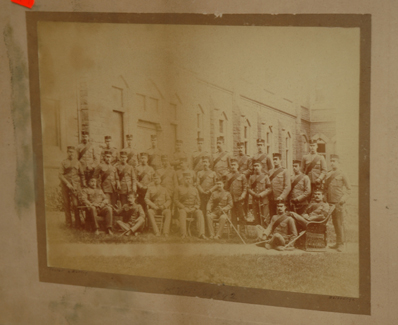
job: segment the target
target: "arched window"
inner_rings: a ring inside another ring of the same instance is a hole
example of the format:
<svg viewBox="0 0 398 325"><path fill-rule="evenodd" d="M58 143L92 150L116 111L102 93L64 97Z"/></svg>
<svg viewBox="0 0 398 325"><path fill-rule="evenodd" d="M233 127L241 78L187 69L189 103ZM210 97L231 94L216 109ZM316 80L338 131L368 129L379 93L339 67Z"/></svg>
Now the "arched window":
<svg viewBox="0 0 398 325"><path fill-rule="evenodd" d="M302 155L307 154L309 151L308 139L306 135L304 133L302 136Z"/></svg>
<svg viewBox="0 0 398 325"><path fill-rule="evenodd" d="M245 154L247 154L251 152L251 138L252 134L251 125L250 121L246 118L244 118L243 123L242 134L241 136L242 140L245 144Z"/></svg>
<svg viewBox="0 0 398 325"><path fill-rule="evenodd" d="M265 130L265 136L264 134L265 140L264 138L266 145L266 150L267 154L271 155L273 152L273 133L272 126L267 126Z"/></svg>
<svg viewBox="0 0 398 325"><path fill-rule="evenodd" d="M229 142L228 135L228 118L225 112L222 112L219 116L217 128L218 133L217 131L218 136L223 136L225 141L226 146Z"/></svg>
<svg viewBox="0 0 398 325"><path fill-rule="evenodd" d="M293 156L292 141L292 137L290 131L286 132L285 141L285 168L288 169L289 173L292 173L292 162Z"/></svg>

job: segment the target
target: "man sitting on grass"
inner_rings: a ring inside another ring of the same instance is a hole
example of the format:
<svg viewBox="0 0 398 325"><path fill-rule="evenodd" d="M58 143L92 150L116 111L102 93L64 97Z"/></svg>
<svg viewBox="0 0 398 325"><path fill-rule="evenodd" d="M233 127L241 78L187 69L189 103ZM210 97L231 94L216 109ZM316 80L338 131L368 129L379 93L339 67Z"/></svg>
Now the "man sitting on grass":
<svg viewBox="0 0 398 325"><path fill-rule="evenodd" d="M125 235L133 234L137 235L138 233L143 227L145 223L145 214L143 209L141 205L136 202L137 193L130 193L127 197L127 204L123 205L119 204L119 206L115 206L114 210L116 214L122 217L122 221L118 220L116 223L125 231Z"/></svg>
<svg viewBox="0 0 398 325"><path fill-rule="evenodd" d="M292 212L291 214L301 227L302 226L305 230L309 222L314 221L322 221L327 217L330 205L328 203L324 202L323 198L324 198L323 192L321 188L317 188L313 194L313 200L301 216L299 214Z"/></svg>
<svg viewBox="0 0 398 325"><path fill-rule="evenodd" d="M89 181L89 187L82 190L82 201L88 209L88 216L91 223L94 227L96 235L99 235L99 217L105 217L105 222L106 230L109 235L113 235L112 230L112 209L108 201L107 197L101 189L97 187L97 179L93 177Z"/></svg>
<svg viewBox="0 0 398 325"><path fill-rule="evenodd" d="M220 239L224 228L225 223L228 217L227 214L229 212L233 205L232 197L230 193L224 189L224 184L222 179L217 179L216 184L216 190L212 193L210 198L207 204L207 221L209 229L211 239ZM213 221L219 222L218 230L216 236L214 236L214 232Z"/></svg>
<svg viewBox="0 0 398 325"><path fill-rule="evenodd" d="M298 235L294 219L290 216L290 212L286 211L286 206L283 200L276 201L277 207L277 214L273 216L269 225L266 229L265 229L259 225L256 226L257 230L258 237L261 239L266 239L265 248L269 249L273 248L277 250L282 251L286 248L291 241L295 239Z"/></svg>

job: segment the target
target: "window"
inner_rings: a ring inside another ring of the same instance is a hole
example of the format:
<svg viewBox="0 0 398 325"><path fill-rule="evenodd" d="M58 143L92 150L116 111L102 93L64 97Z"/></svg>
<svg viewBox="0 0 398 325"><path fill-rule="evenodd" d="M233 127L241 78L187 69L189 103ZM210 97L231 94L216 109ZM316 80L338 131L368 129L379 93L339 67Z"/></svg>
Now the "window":
<svg viewBox="0 0 398 325"><path fill-rule="evenodd" d="M308 141L306 136L304 134L302 137L302 153L304 154L308 153L309 150L308 145Z"/></svg>
<svg viewBox="0 0 398 325"><path fill-rule="evenodd" d="M201 106L199 105L197 106L196 117L197 130L198 138L201 137L199 136L205 134L204 129L204 112Z"/></svg>
<svg viewBox="0 0 398 325"><path fill-rule="evenodd" d="M137 94L137 107L143 111L147 110L146 109L146 96L141 94Z"/></svg>
<svg viewBox="0 0 398 325"><path fill-rule="evenodd" d="M290 132L288 132L286 133L285 144L285 168L288 169L289 173L292 173L292 163L293 155L292 144L292 140Z"/></svg>
<svg viewBox="0 0 398 325"><path fill-rule="evenodd" d="M172 103L170 103L170 113L173 119L176 120L177 120L178 117L177 112L177 105Z"/></svg>
<svg viewBox="0 0 398 325"><path fill-rule="evenodd" d="M149 105L149 111L152 113L159 113L158 100L158 99L150 97L149 100L148 107Z"/></svg>
<svg viewBox="0 0 398 325"><path fill-rule="evenodd" d="M325 157L326 160L326 143L322 140L319 139L318 142L318 147L317 152Z"/></svg>
<svg viewBox="0 0 398 325"><path fill-rule="evenodd" d="M219 132L220 134L224 133L224 122L223 120L219 120Z"/></svg>
<svg viewBox="0 0 398 325"><path fill-rule="evenodd" d="M201 125L200 121L201 117L201 115L199 114L197 114L197 128L200 129Z"/></svg>
<svg viewBox="0 0 398 325"><path fill-rule="evenodd" d="M273 146L272 148L273 135L272 130L270 125L266 133L266 150L267 154L272 154Z"/></svg>
<svg viewBox="0 0 398 325"><path fill-rule="evenodd" d="M248 135L248 128L246 125L244 128L244 138L247 139Z"/></svg>

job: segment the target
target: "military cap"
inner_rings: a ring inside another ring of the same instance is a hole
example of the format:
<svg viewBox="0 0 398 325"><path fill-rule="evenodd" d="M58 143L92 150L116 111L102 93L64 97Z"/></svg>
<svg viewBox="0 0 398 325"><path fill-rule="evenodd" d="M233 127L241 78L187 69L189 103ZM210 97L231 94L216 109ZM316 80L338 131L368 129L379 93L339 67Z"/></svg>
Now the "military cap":
<svg viewBox="0 0 398 325"><path fill-rule="evenodd" d="M296 164L301 165L301 160L293 160L293 164Z"/></svg>
<svg viewBox="0 0 398 325"><path fill-rule="evenodd" d="M139 154L141 155L139 156L147 156L148 157L149 156L147 152L143 152Z"/></svg>
<svg viewBox="0 0 398 325"><path fill-rule="evenodd" d="M322 192L323 194L323 186L324 185L320 184L316 186L314 190L314 194L316 192Z"/></svg>
<svg viewBox="0 0 398 325"><path fill-rule="evenodd" d="M286 205L285 200L281 199L277 200L275 202L278 206L278 204L282 204Z"/></svg>
<svg viewBox="0 0 398 325"><path fill-rule="evenodd" d="M151 140L157 140L157 135L151 135Z"/></svg>
<svg viewBox="0 0 398 325"><path fill-rule="evenodd" d="M176 140L176 144L182 144L184 142L181 140Z"/></svg>
<svg viewBox="0 0 398 325"><path fill-rule="evenodd" d="M122 150L121 152L120 150L120 156L127 156L128 155L127 151Z"/></svg>
<svg viewBox="0 0 398 325"><path fill-rule="evenodd" d="M131 134L127 134L126 137L128 139L133 139L133 135Z"/></svg>
<svg viewBox="0 0 398 325"><path fill-rule="evenodd" d="M73 146L67 146L67 150L75 150L75 147Z"/></svg>
<svg viewBox="0 0 398 325"><path fill-rule="evenodd" d="M280 153L273 153L273 157L275 157L273 158L278 157L280 160L282 156Z"/></svg>
<svg viewBox="0 0 398 325"><path fill-rule="evenodd" d="M209 160L210 162L210 156L206 155L204 155L204 157L203 155L201 159L204 160Z"/></svg>
<svg viewBox="0 0 398 325"><path fill-rule="evenodd" d="M243 146L241 147L245 146L245 142L239 142L238 141L237 146L239 147Z"/></svg>
<svg viewBox="0 0 398 325"><path fill-rule="evenodd" d="M330 156L330 160L333 159L340 159L339 155L335 154L331 154Z"/></svg>
<svg viewBox="0 0 398 325"><path fill-rule="evenodd" d="M136 198L138 195L138 193L136 192L131 192L126 196L132 196Z"/></svg>
<svg viewBox="0 0 398 325"><path fill-rule="evenodd" d="M261 161L256 159L253 159L253 165L257 164L261 165Z"/></svg>
<svg viewBox="0 0 398 325"><path fill-rule="evenodd" d="M312 144L317 144L317 140L309 140L309 144L311 145Z"/></svg>
<svg viewBox="0 0 398 325"><path fill-rule="evenodd" d="M167 160L168 159L168 155L166 154L162 154L161 156L161 160Z"/></svg>
<svg viewBox="0 0 398 325"><path fill-rule="evenodd" d="M256 142L258 143L256 144L261 144L259 143L264 144L265 142L265 140L260 138L258 138Z"/></svg>
<svg viewBox="0 0 398 325"><path fill-rule="evenodd" d="M224 144L224 137L223 136L219 136L218 138L217 136L217 142L223 142Z"/></svg>
<svg viewBox="0 0 398 325"><path fill-rule="evenodd" d="M109 139L110 141L111 137L111 136L108 135L108 136L103 137L106 139L104 140L107 140Z"/></svg>
<svg viewBox="0 0 398 325"><path fill-rule="evenodd" d="M230 161L231 165L233 163L238 163L238 160L235 158L231 158Z"/></svg>
<svg viewBox="0 0 398 325"><path fill-rule="evenodd" d="M97 181L98 179L96 178L98 177L93 176L89 177L88 181L89 179L89 181L93 180Z"/></svg>
<svg viewBox="0 0 398 325"><path fill-rule="evenodd" d="M197 140L197 142L204 142L204 138L198 137Z"/></svg>
<svg viewBox="0 0 398 325"><path fill-rule="evenodd" d="M180 157L179 161L182 162L182 161L187 162L187 157Z"/></svg>
<svg viewBox="0 0 398 325"><path fill-rule="evenodd" d="M82 133L80 134L85 135L89 135L89 132L85 130L84 130L80 132Z"/></svg>
<svg viewBox="0 0 398 325"><path fill-rule="evenodd" d="M183 177L191 177L192 175L192 174L188 172L184 172L183 175Z"/></svg>
<svg viewBox="0 0 398 325"><path fill-rule="evenodd" d="M112 155L112 151L108 150L105 150L104 153L104 155Z"/></svg>

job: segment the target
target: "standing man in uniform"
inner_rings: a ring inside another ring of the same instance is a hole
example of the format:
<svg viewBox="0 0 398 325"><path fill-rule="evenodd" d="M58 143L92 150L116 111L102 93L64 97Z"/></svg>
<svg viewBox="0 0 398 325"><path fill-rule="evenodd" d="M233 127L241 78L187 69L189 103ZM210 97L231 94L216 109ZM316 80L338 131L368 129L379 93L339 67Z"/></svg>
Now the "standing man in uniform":
<svg viewBox="0 0 398 325"><path fill-rule="evenodd" d="M224 228L225 223L228 217L228 213L231 209L233 204L232 197L230 193L224 189L224 183L222 179L217 179L215 191L211 195L209 200L207 204L207 222L209 226L210 238L213 239L220 239L222 235ZM218 230L216 236L213 225L213 221L218 221L219 225Z"/></svg>
<svg viewBox="0 0 398 325"><path fill-rule="evenodd" d="M104 151L104 162L99 164L96 169L94 173L94 177L98 179L99 186L103 191L107 198L109 203L113 206L116 204L118 191L120 190L120 183L117 168L111 164L112 158L113 158L112 151Z"/></svg>
<svg viewBox="0 0 398 325"><path fill-rule="evenodd" d="M189 169L188 164L187 158L183 157L181 158L180 159L179 168L176 172L176 177L177 181L180 186L184 184L184 176L182 176L186 173L190 173L192 177L194 187L195 185L196 187L196 174L193 170Z"/></svg>
<svg viewBox="0 0 398 325"><path fill-rule="evenodd" d="M259 161L262 167L262 171L266 174L269 175L269 171L274 168L273 167L272 162L270 158L266 152L265 154L265 140L263 139L257 139L257 153L253 155L252 161ZM253 169L253 164L251 164L251 168Z"/></svg>
<svg viewBox="0 0 398 325"><path fill-rule="evenodd" d="M127 204L127 198L128 194L132 193L137 191L136 177L135 174L134 167L127 163L128 159L128 154L126 151L122 150L120 154L119 162L116 165L118 176L120 183L119 198L122 205Z"/></svg>
<svg viewBox="0 0 398 325"><path fill-rule="evenodd" d="M305 211L309 203L311 195L311 183L309 177L301 172L301 160L293 160L293 167L294 175L291 180L292 181L291 186L291 191L289 195L290 201L291 211L298 213L300 216Z"/></svg>
<svg viewBox="0 0 398 325"><path fill-rule="evenodd" d="M248 193L252 196L252 201L253 211L255 219L255 224L260 225L267 226L269 222L269 196L272 192L271 185L268 175L262 172L262 166L260 161L253 160L254 173L250 176L249 180Z"/></svg>
<svg viewBox="0 0 398 325"><path fill-rule="evenodd" d="M231 173L227 176L227 180L225 184L225 189L230 192L233 200L233 204L231 212L231 220L236 229L238 225L243 226L244 214L245 216L244 207L245 201L247 193L247 180L245 175L239 171L239 165L237 159L233 158L230 160L231 166Z"/></svg>
<svg viewBox="0 0 398 325"><path fill-rule="evenodd" d="M327 172L327 168L325 158L321 155L317 153L318 145L316 140L309 140L310 154L303 156L303 173L307 175L310 179L311 183L311 193L313 193L316 188L321 184L325 177Z"/></svg>
<svg viewBox="0 0 398 325"><path fill-rule="evenodd" d="M178 187L175 192L175 196L174 200L175 204L178 209L178 213L180 221L180 225L181 237L184 238L186 237L187 229L186 220L187 216L193 216L196 220L196 224L199 238L206 239L205 234L204 219L202 211L199 208L200 204L200 200L198 192L196 188L192 184L192 175L189 173L184 173L184 185Z"/></svg>
<svg viewBox="0 0 398 325"><path fill-rule="evenodd" d="M211 194L215 189L216 182L217 178L216 173L210 169L210 156L202 156L202 162L203 170L197 172L197 188L199 193L200 201L200 208L204 216L204 219L206 223L206 228L210 234L209 226L207 216L207 204L210 198Z"/></svg>
<svg viewBox="0 0 398 325"><path fill-rule="evenodd" d="M170 227L171 219L171 213L170 209L171 201L168 190L160 184L161 180L160 176L156 172L153 177L154 185L148 187L145 197L145 201L148 208L148 215L150 223L154 232L156 236L160 236L160 232L155 220L155 215L162 215L164 219L164 225L163 232L166 238L168 236Z"/></svg>
<svg viewBox="0 0 398 325"><path fill-rule="evenodd" d="M71 228L72 224L72 217L71 212L74 211L75 221L75 227L78 228L81 226L79 212L77 208L78 206L78 196L80 193L82 181L85 185L85 180L82 167L79 161L76 159L75 154L76 151L74 146L67 146L67 159L63 160L61 164L61 168L59 174L59 178L61 182L62 194L66 221L66 225Z"/></svg>
<svg viewBox="0 0 398 325"><path fill-rule="evenodd" d="M84 175L84 181L83 186L86 187L89 180L93 175L95 169L98 164L98 158L93 144L89 140L89 135L88 131L82 131L82 141L76 148L77 158L81 165Z"/></svg>
<svg viewBox="0 0 398 325"><path fill-rule="evenodd" d="M176 151L173 153L172 160L171 164L174 168L176 170L180 169L180 160L181 158L188 159L188 155L183 151L182 152L182 147L183 141L181 140L176 140L176 148L175 146Z"/></svg>
<svg viewBox="0 0 398 325"><path fill-rule="evenodd" d="M151 135L151 146L152 147L147 150L148 158L148 164L156 171L162 167L161 158L162 153L161 149L158 148L158 140L157 135Z"/></svg>
<svg viewBox="0 0 398 325"><path fill-rule="evenodd" d="M92 177L89 181L89 187L82 190L82 201L88 209L88 216L92 225L95 230L95 234L99 236L99 217L104 217L106 230L109 235L113 235L112 231L113 217L112 212L112 208L109 204L107 197L101 189L97 187L97 178Z"/></svg>
<svg viewBox="0 0 398 325"><path fill-rule="evenodd" d="M127 134L126 137L127 147L123 148L122 152L123 151L127 152L127 163L135 168L138 164L138 159L136 150L133 147L132 141L133 139L133 135L129 134Z"/></svg>
<svg viewBox="0 0 398 325"><path fill-rule="evenodd" d="M272 192L270 196L270 215L276 215L276 202L281 200L286 202L289 193L291 189L291 183L288 171L282 167L281 162L281 153L274 153L273 155L274 169L269 170L269 176L271 184Z"/></svg>
<svg viewBox="0 0 398 325"><path fill-rule="evenodd" d="M245 142L238 142L237 144L238 150L238 154L236 157L239 167L239 172L243 174L248 180L252 171L250 167L251 166L250 159L245 153Z"/></svg>
<svg viewBox="0 0 398 325"><path fill-rule="evenodd" d="M224 145L225 141L223 136L219 136L218 138L217 136L217 152L214 159L213 164L213 169L216 173L218 178L221 178L229 173L230 165L230 161L231 157L229 153L224 149Z"/></svg>
<svg viewBox="0 0 398 325"><path fill-rule="evenodd" d="M197 138L197 146L198 150L194 151L192 155L191 161L192 171L193 169L196 173L203 169L202 160L203 156L208 156L210 160L210 168L212 165L212 158L210 154L206 151L203 150L203 148L204 138Z"/></svg>
<svg viewBox="0 0 398 325"><path fill-rule="evenodd" d="M344 235L344 225L345 205L348 198L350 196L351 190L350 182L345 174L340 168L340 160L339 155L333 154L330 156L331 162L331 166L332 170L328 172L325 182L325 189L327 196L327 201L331 204L335 205L335 209L332 214L332 219L336 235L336 244L330 247L340 252L343 251L344 247L345 240Z"/></svg>
<svg viewBox="0 0 398 325"><path fill-rule="evenodd" d="M162 168L161 168L156 172L160 175L161 181L161 185L167 189L170 197L173 198L174 191L178 184L176 177L176 172L172 166L171 166L167 155L162 155L161 158L162 164Z"/></svg>
<svg viewBox="0 0 398 325"><path fill-rule="evenodd" d="M105 141L105 145L102 146L101 159L101 161L99 162L103 163L105 159L104 160L106 151L111 152L111 164L114 165L115 165L118 160L118 150L116 147L112 147L112 140L111 136L106 136L104 137Z"/></svg>
<svg viewBox="0 0 398 325"><path fill-rule="evenodd" d="M137 203L143 207L145 213L147 214L147 207L145 201L145 197L148 187L153 180L153 177L155 173L154 169L148 165L148 153L144 152L140 154L140 165L136 167L137 190L138 195L137 199Z"/></svg>

